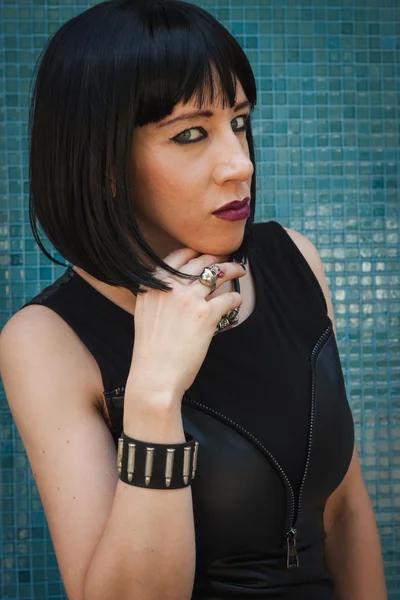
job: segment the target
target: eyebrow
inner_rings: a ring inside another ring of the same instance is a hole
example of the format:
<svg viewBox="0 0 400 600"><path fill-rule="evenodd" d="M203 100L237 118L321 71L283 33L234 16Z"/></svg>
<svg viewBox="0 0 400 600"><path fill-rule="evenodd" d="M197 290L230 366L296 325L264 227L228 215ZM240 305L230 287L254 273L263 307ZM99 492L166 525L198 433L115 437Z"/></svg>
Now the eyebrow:
<svg viewBox="0 0 400 600"><path fill-rule="evenodd" d="M204 117L211 117L215 114L209 110L203 111L196 111L192 112L182 115L176 117L168 120L156 125L156 128L162 128L172 124L180 120L186 120L201 116ZM234 113L244 108L250 107L253 105L248 101L246 100L234 106Z"/></svg>

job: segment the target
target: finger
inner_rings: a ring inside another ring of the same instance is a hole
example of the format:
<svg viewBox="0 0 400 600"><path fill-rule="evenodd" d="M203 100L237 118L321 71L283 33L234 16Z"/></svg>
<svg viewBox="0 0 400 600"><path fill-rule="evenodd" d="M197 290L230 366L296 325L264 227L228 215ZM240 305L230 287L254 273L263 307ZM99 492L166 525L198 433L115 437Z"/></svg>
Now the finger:
<svg viewBox="0 0 400 600"><path fill-rule="evenodd" d="M167 264L177 270L181 270L188 262L197 257L200 256L200 253L193 249L188 247L186 247L175 250L165 257L164 260Z"/></svg>
<svg viewBox="0 0 400 600"><path fill-rule="evenodd" d="M202 273L205 268L217 263L219 266L221 263L222 256L213 255L209 254L203 254L188 261L180 270L184 273L192 275L198 275Z"/></svg>
<svg viewBox="0 0 400 600"><path fill-rule="evenodd" d="M226 282L235 278L243 277L246 273L239 263L229 262L223 263L217 263L221 270L221 272L215 282L217 289ZM205 298L211 294L211 288L202 283L199 279L192 283L192 285L196 286L196 290L201 296Z"/></svg>
<svg viewBox="0 0 400 600"><path fill-rule="evenodd" d="M209 303L213 310L215 317L215 325L216 327L223 315L227 314L231 310L240 307L243 301L242 295L235 291L221 294L214 298L209 300Z"/></svg>
<svg viewBox="0 0 400 600"><path fill-rule="evenodd" d="M197 253L198 256L189 260L186 264L179 268L180 272L198 277L203 271L207 267L214 264L217 264L218 260L222 258L218 256L205 254L200 255ZM179 283L183 285L191 285L193 282L193 280L182 278L178 276L172 275L170 277Z"/></svg>

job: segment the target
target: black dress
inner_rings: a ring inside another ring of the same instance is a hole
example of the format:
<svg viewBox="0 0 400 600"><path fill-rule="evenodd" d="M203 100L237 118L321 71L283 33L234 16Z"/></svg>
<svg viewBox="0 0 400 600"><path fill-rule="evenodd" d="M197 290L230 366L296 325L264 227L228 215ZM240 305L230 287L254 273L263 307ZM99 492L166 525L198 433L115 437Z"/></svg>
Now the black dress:
<svg viewBox="0 0 400 600"><path fill-rule="evenodd" d="M197 471L192 486L196 539L196 570L193 599L212 600L247 600L254 599L327 600L333 598L333 582L324 560L323 512L326 500L344 478L351 460L354 443L354 425L347 398L337 345L323 293L311 268L284 228L275 221L254 224L255 243L248 260L255 280L256 300L254 311L243 323L214 337L199 373L182 400L183 428L200 442ZM130 367L134 336L134 318L97 291L69 267L62 276L26 304L42 304L57 312L71 327L93 355L101 371L110 420L109 426L115 442L122 431L124 388Z"/></svg>

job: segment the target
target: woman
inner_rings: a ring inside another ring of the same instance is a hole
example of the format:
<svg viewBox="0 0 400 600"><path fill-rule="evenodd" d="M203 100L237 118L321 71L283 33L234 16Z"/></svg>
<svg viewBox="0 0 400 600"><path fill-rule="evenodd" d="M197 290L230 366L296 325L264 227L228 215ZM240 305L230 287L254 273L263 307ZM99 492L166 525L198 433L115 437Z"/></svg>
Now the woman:
<svg viewBox="0 0 400 600"><path fill-rule="evenodd" d="M42 56L32 106L30 166L30 212L33 231L43 251L51 258L39 238L37 220L57 251L71 263L63 275L10 318L1 336L0 357L7 398L27 452L45 510L66 592L71 600L223 599L382 600L385 592L378 533L354 446L354 431L337 349L331 300L318 252L307 238L272 221L253 225L256 191L254 151L250 117L257 98L254 77L246 56L230 34L209 13L185 2L122 0L101 3L67 22L53 37Z"/></svg>

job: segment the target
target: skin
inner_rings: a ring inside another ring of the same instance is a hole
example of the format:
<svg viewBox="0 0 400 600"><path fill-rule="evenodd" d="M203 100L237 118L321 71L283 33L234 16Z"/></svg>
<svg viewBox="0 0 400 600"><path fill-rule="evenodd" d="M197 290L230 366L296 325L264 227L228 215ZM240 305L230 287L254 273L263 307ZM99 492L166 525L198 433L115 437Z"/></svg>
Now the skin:
<svg viewBox="0 0 400 600"><path fill-rule="evenodd" d="M250 107L235 112L233 108L223 108L219 105L212 107L214 117L199 117L173 123L164 127L154 124L135 130L133 138L132 163L134 167L134 185L138 193L138 219L144 234L155 248L164 255L179 247L188 246L202 254L210 253L227 257L240 246L243 238L245 221L229 222L215 217L212 212L227 203L250 195L250 186L254 169L249 154L245 131L241 130L245 124L244 115L249 115ZM192 101L189 106L178 105L168 119L197 110ZM171 139L177 136L182 140L199 141L181 146ZM239 84L238 103L248 100ZM182 127L193 128L182 135ZM206 139L203 132L195 127L200 127L208 133Z"/></svg>

